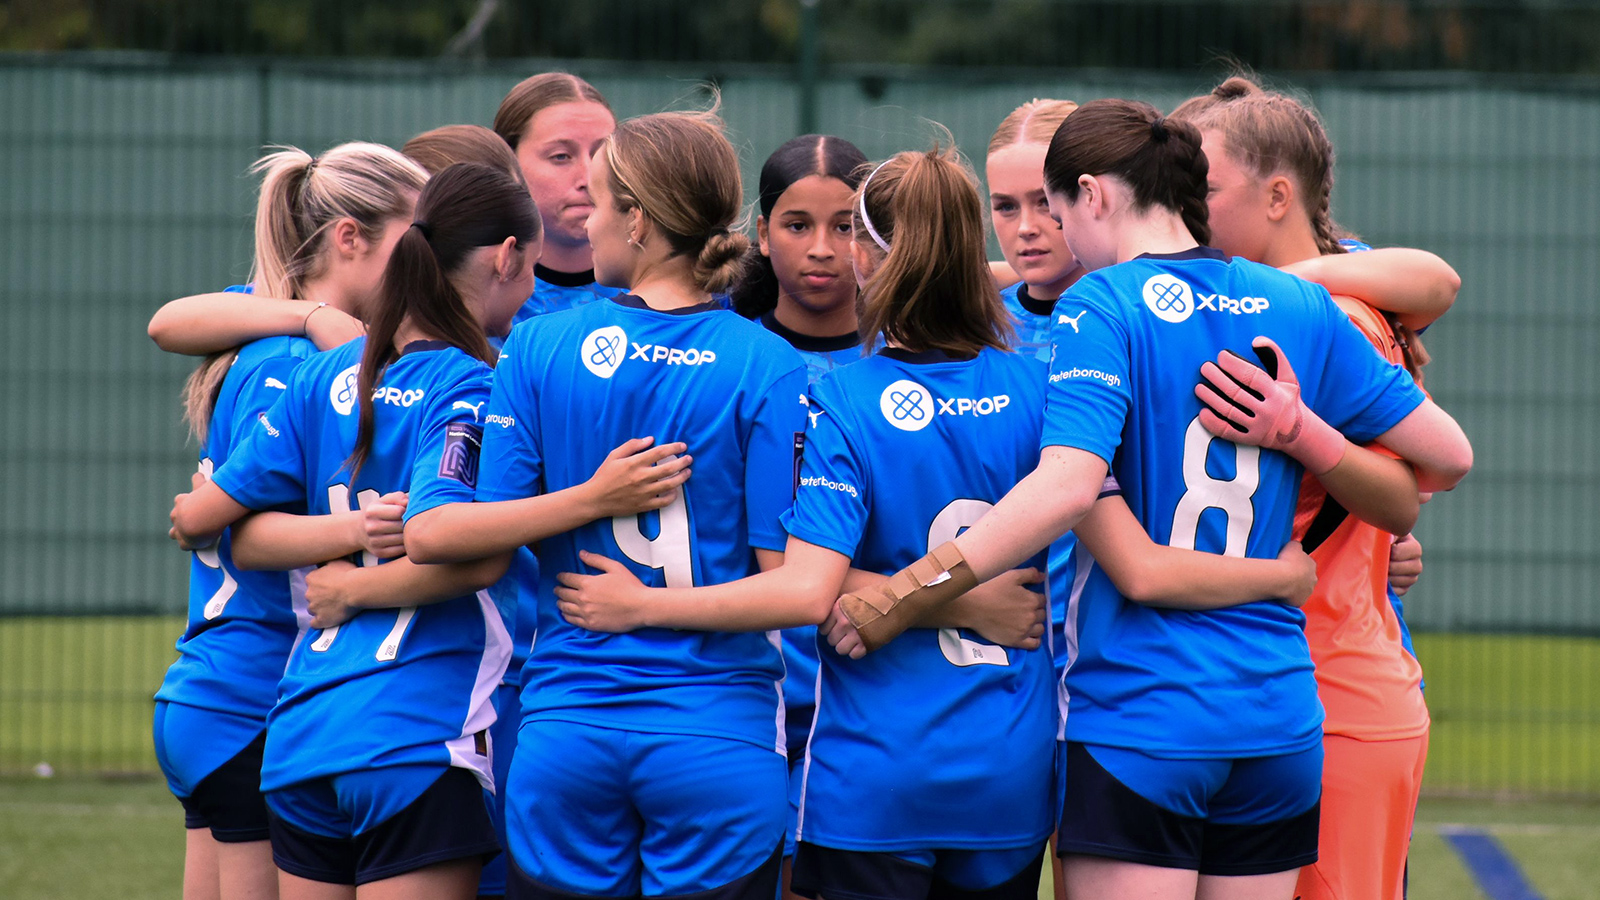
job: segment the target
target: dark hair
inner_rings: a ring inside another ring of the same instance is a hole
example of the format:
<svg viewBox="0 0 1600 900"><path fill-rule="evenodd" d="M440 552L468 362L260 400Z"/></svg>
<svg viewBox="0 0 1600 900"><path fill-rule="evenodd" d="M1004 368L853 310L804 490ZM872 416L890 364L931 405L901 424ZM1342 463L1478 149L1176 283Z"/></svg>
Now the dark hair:
<svg viewBox="0 0 1600 900"><path fill-rule="evenodd" d="M604 96L583 78L567 73L553 72L532 76L515 85L502 100L493 122L493 130L515 151L534 116L545 108L570 102L594 102L612 111Z"/></svg>
<svg viewBox="0 0 1600 900"><path fill-rule="evenodd" d="M1204 246L1210 242L1207 201L1208 164L1197 128L1186 122L1165 117L1146 102L1103 98L1083 105L1064 120L1051 139L1044 164L1046 190L1063 195L1069 202L1076 202L1079 191L1078 178L1083 175L1115 175L1133 190L1135 208L1144 209L1158 206L1179 214L1195 240Z"/></svg>
<svg viewBox="0 0 1600 900"><path fill-rule="evenodd" d="M421 166L431 175L435 175L452 165L463 163L474 163L502 169L520 182L523 178L514 151L500 136L490 129L477 125L447 125L424 132L408 140L400 151Z"/></svg>
<svg viewBox="0 0 1600 900"><path fill-rule="evenodd" d="M690 258L696 287L713 294L727 290L739 277L750 242L737 221L743 200L738 155L725 136L721 119L712 112L661 112L623 121L605 142L607 171L615 208L621 212L636 207L659 228L674 255Z"/></svg>
<svg viewBox="0 0 1600 900"><path fill-rule="evenodd" d="M401 324L409 318L429 334L493 366L495 358L484 334L450 277L456 274L473 250L501 244L508 236L525 246L540 238L541 221L525 186L500 169L471 163L450 166L429 181L418 199L414 221L398 241L384 271L380 293L370 318L358 379L359 422L356 444L348 463L352 473L359 470L370 452L374 434L373 391L387 366L398 356L393 340Z"/></svg>
<svg viewBox="0 0 1600 900"><path fill-rule="evenodd" d="M830 135L808 134L791 139L772 153L762 167L758 183L758 207L763 217L770 217L777 201L790 186L813 174L837 179L854 191L859 187L867 159L855 145L845 139ZM778 299L779 285L769 257L761 253L758 247L752 247L746 256L744 275L730 293L734 310L747 318L756 318L775 308Z"/></svg>
<svg viewBox="0 0 1600 900"><path fill-rule="evenodd" d="M862 291L861 333L864 345L872 346L879 336L913 352L937 349L968 358L986 347L1008 349L1013 335L1010 318L998 294L987 262L985 225L976 176L953 148L937 146L926 152L903 152L886 161L863 180L852 217L856 242L875 254L882 250L879 239L889 247Z"/></svg>

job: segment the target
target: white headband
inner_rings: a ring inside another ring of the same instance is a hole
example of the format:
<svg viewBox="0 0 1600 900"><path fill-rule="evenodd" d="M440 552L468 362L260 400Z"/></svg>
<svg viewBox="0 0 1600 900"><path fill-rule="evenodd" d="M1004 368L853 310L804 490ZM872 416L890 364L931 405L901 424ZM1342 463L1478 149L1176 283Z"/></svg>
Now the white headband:
<svg viewBox="0 0 1600 900"><path fill-rule="evenodd" d="M887 164L888 159L873 170L862 183L858 207L864 226L876 244L886 253L890 252L890 245L875 228L868 214L865 200L867 188L871 180L883 166Z"/></svg>

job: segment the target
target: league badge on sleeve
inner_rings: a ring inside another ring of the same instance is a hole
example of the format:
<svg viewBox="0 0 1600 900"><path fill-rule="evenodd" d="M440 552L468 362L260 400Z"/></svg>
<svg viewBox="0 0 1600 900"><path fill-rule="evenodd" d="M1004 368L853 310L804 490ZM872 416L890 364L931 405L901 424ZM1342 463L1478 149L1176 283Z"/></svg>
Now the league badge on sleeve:
<svg viewBox="0 0 1600 900"><path fill-rule="evenodd" d="M476 424L467 422L455 422L447 426L445 443L441 456L438 474L440 478L450 478L472 488L476 487L482 438L482 427Z"/></svg>

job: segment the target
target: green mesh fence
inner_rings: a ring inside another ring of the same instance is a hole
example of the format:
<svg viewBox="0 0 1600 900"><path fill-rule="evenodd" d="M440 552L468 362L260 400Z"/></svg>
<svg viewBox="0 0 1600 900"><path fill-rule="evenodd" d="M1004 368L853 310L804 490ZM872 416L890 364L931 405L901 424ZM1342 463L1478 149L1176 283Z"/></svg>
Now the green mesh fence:
<svg viewBox="0 0 1600 900"><path fill-rule="evenodd" d="M0 769L150 770L150 699L182 625L187 560L164 537L171 496L186 486L194 451L179 422L178 389L191 361L159 353L143 334L148 317L165 299L242 281L247 274L254 185L245 171L266 144L294 144L314 152L352 138L397 144L428 127L460 122L488 123L504 91L545 64L330 63L216 59L202 63L87 56L0 57L0 422L0 653ZM1600 553L1600 287L1600 82L1460 75L1367 75L1296 79L1323 114L1340 153L1335 217L1374 244L1425 246L1452 261L1465 282L1454 312L1429 332L1429 387L1474 438L1478 466L1462 489L1426 506L1420 529L1428 573L1407 600L1435 718L1429 788L1439 791L1600 794ZM818 85L819 130L849 137L873 157L930 143L942 122L962 147L979 153L1002 115L1032 97L1136 96L1166 108L1209 85L1201 76L1047 70L834 69ZM719 78L724 114L743 157L748 194L764 155L797 132L799 93L789 67L745 67ZM606 93L621 116L705 103L704 67L567 63Z"/></svg>

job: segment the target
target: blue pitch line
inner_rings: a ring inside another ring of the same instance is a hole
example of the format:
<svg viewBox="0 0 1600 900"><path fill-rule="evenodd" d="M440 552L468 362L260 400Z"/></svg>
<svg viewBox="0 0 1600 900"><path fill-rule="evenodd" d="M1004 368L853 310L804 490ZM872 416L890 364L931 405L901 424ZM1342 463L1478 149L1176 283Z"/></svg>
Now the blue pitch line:
<svg viewBox="0 0 1600 900"><path fill-rule="evenodd" d="M1457 826L1444 826L1439 829L1441 835L1451 846L1474 877L1481 890L1489 900L1543 900L1542 896L1529 884L1516 862L1493 836L1482 830Z"/></svg>

